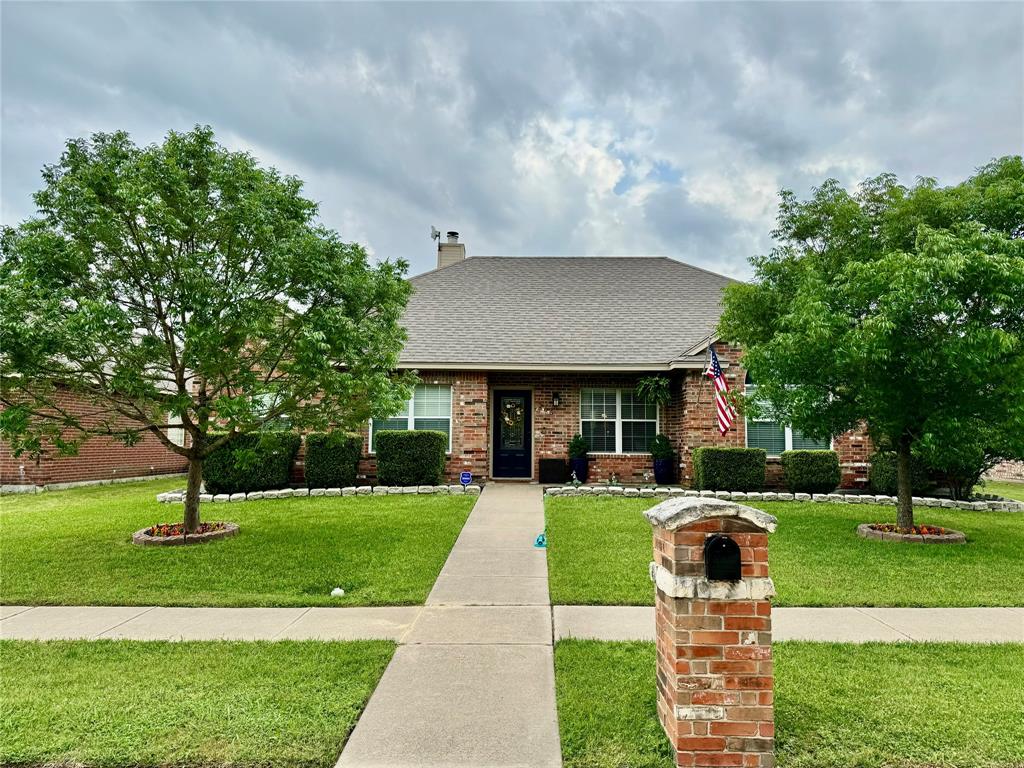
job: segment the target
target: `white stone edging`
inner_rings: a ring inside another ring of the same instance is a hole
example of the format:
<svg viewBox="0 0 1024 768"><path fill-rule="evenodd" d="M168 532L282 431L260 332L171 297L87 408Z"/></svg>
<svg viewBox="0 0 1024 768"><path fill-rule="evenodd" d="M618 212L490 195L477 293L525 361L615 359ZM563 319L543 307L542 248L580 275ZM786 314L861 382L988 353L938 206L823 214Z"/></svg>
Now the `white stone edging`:
<svg viewBox="0 0 1024 768"><path fill-rule="evenodd" d="M651 579L662 592L672 598L696 598L718 600L761 600L769 598L776 594L772 579L768 577L745 578L738 581L711 581L702 577L674 575L661 565L651 561L649 566Z"/></svg>
<svg viewBox="0 0 1024 768"><path fill-rule="evenodd" d="M373 496L415 494L458 495L464 494L479 495L482 488L478 485L465 486L460 485L423 485L419 486L353 486L341 488L292 488L245 493L225 494L200 494L200 503L217 503L251 501L301 497L324 497ZM185 491L173 491L159 494L155 497L159 503L183 503Z"/></svg>
<svg viewBox="0 0 1024 768"><path fill-rule="evenodd" d="M705 497L736 501L800 501L824 503L874 504L896 505L896 496L861 494L815 494L779 492L742 492L689 490L678 487L648 487L644 488L601 485L582 485L578 487L568 486L554 486L546 488L546 496L615 496L653 498L660 497ZM1024 503L1006 499L998 500L958 501L928 497L912 497L913 505L920 507L932 507L973 511L1024 511Z"/></svg>

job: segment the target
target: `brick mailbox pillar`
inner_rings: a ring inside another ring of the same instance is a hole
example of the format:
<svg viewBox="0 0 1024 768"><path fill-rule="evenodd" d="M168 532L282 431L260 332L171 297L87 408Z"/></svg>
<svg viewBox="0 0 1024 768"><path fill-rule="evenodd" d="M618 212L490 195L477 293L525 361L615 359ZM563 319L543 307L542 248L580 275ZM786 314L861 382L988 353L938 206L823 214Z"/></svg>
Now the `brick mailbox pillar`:
<svg viewBox="0 0 1024 768"><path fill-rule="evenodd" d="M775 590L768 572L767 534L775 530L777 519L759 510L720 499L684 497L667 500L644 513L653 526L654 556L650 574L656 586L658 716L675 749L677 766L740 766L746 768L770 768L774 763L773 668L771 645L771 602Z"/></svg>

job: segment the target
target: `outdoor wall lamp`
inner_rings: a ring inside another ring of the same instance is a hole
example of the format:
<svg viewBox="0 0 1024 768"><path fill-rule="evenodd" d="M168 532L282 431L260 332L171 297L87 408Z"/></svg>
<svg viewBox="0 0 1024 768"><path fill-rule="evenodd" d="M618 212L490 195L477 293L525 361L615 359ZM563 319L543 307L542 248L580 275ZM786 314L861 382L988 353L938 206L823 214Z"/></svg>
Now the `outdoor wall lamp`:
<svg viewBox="0 0 1024 768"><path fill-rule="evenodd" d="M552 406L557 408L560 404L561 398L560 394L556 392L552 396Z"/></svg>

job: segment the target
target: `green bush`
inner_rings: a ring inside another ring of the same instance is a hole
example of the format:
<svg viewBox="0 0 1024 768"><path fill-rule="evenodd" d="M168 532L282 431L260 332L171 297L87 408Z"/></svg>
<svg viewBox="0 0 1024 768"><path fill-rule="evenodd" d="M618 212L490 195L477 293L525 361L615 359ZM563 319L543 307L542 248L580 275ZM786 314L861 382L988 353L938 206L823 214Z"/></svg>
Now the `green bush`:
<svg viewBox="0 0 1024 768"><path fill-rule="evenodd" d="M869 470L868 477L870 487L875 494L897 495L897 481L896 452L879 451L872 455L869 461ZM928 469L922 460L915 456L911 460L911 479L912 493L919 496L925 494L934 488L934 484L930 479Z"/></svg>
<svg viewBox="0 0 1024 768"><path fill-rule="evenodd" d="M215 450L203 461L203 479L207 494L226 494L282 488L288 485L292 466L301 443L300 436L289 432L274 431L239 435Z"/></svg>
<svg viewBox="0 0 1024 768"><path fill-rule="evenodd" d="M355 485L358 466L362 454L363 436L337 431L328 433L309 433L305 439L305 478L307 486L311 488L337 488Z"/></svg>
<svg viewBox="0 0 1024 768"><path fill-rule="evenodd" d="M675 458L675 452L668 437L663 434L658 434L650 441L649 450L654 460L670 460Z"/></svg>
<svg viewBox="0 0 1024 768"><path fill-rule="evenodd" d="M570 440L567 447L567 451L570 459L584 459L588 457L589 446L581 434L577 433Z"/></svg>
<svg viewBox="0 0 1024 768"><path fill-rule="evenodd" d="M694 486L699 490L753 491L762 489L765 483L766 467L766 453L765 449L749 448L727 448L701 447L693 452Z"/></svg>
<svg viewBox="0 0 1024 768"><path fill-rule="evenodd" d="M781 461L785 483L790 492L818 494L831 493L840 485L841 476L838 455L834 450L792 450L781 453Z"/></svg>
<svg viewBox="0 0 1024 768"><path fill-rule="evenodd" d="M403 486L420 485L435 485L441 483L444 474L448 435L438 431L384 431L375 434L378 483L385 485Z"/></svg>

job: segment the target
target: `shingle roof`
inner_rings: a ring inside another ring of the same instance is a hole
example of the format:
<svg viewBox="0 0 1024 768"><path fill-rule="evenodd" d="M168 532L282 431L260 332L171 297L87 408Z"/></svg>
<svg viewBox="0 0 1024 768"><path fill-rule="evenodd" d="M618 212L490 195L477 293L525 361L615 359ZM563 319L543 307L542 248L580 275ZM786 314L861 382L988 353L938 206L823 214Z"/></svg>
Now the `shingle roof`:
<svg viewBox="0 0 1024 768"><path fill-rule="evenodd" d="M596 368L659 369L702 362L703 356L693 349L704 343L719 319L722 289L733 280L665 257L470 257L464 261L411 278L415 290L402 320L409 336L400 360L406 367Z"/></svg>

